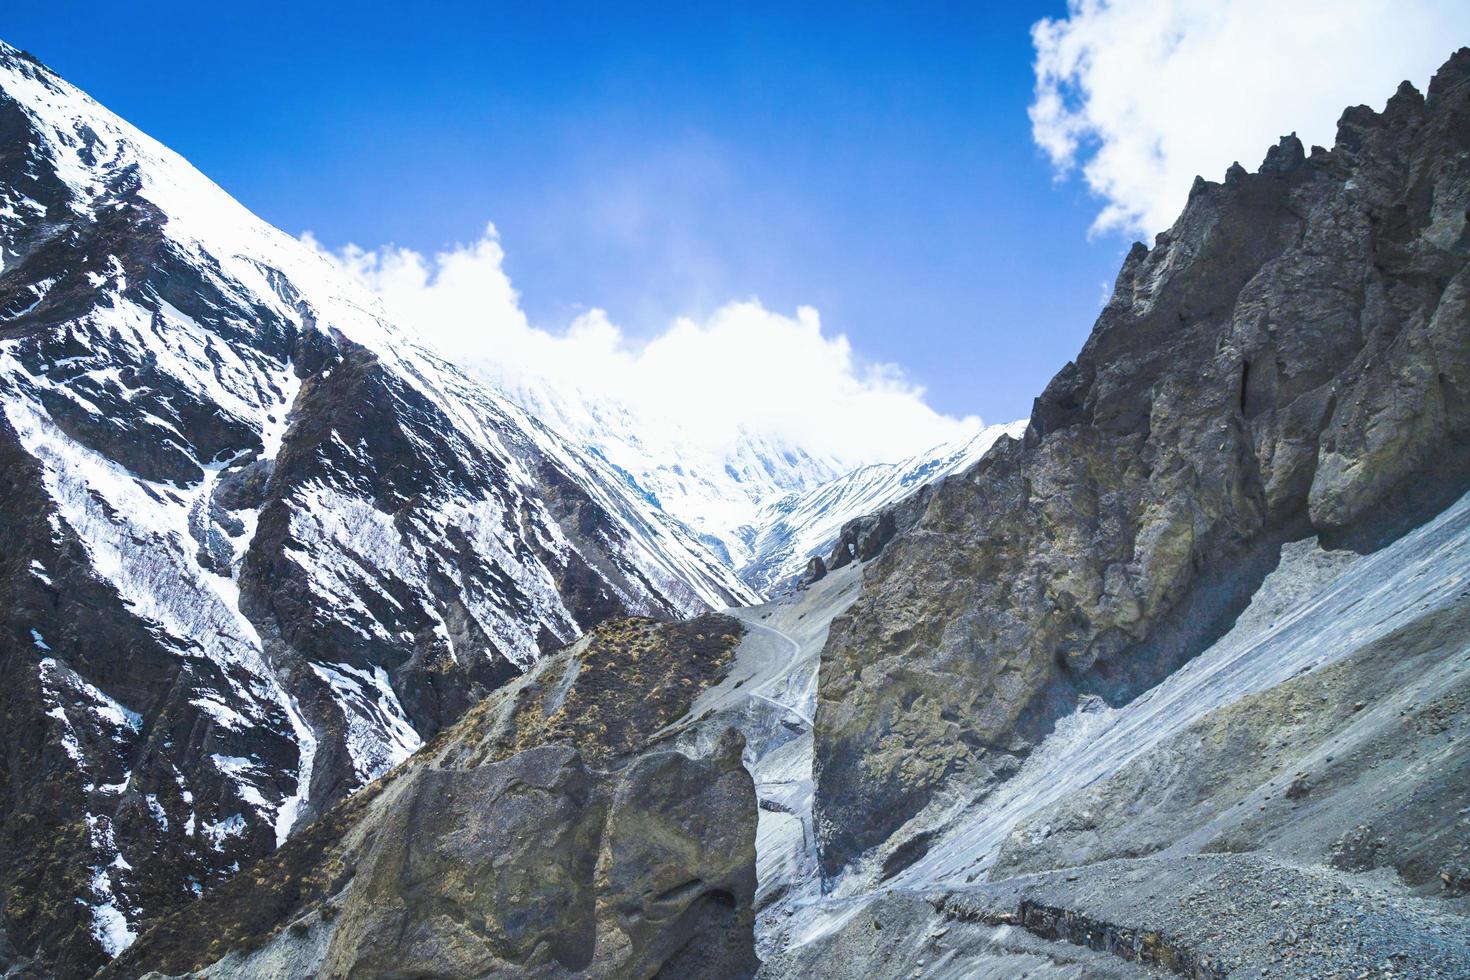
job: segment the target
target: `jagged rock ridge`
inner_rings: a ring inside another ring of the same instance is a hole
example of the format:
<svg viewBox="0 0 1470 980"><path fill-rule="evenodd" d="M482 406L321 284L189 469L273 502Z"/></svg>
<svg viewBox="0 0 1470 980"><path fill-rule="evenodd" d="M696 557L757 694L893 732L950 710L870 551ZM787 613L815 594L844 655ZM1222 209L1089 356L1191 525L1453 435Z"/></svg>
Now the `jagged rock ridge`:
<svg viewBox="0 0 1470 980"><path fill-rule="evenodd" d="M1373 547L1434 512L1465 489L1470 462L1470 50L1460 50L1437 74L1425 97L1406 84L1380 113L1361 106L1344 112L1334 148L1306 151L1294 136L1281 140L1254 175L1235 165L1221 184L1198 180L1180 219L1149 248L1135 244L1090 338L1037 401L1023 441L1002 443L968 473L934 486L912 526L899 531L867 572L862 597L834 624L822 661L816 735L817 820L825 872L831 876L924 810L949 785L981 792L1012 774L1035 741L1085 693L1121 703L1157 681L1220 634L1273 564L1282 541L1318 533L1330 544Z"/></svg>

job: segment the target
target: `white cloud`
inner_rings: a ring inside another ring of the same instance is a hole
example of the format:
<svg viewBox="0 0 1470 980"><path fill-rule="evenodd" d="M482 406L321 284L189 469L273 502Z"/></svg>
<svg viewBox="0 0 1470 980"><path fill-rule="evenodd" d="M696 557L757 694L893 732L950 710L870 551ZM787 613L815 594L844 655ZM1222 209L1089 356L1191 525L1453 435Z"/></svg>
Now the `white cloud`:
<svg viewBox="0 0 1470 980"><path fill-rule="evenodd" d="M1470 3L1458 0L1071 0L1066 18L1042 20L1033 27L1038 85L1030 111L1035 139L1063 175L1079 167L1089 188L1105 202L1093 230L1152 234L1172 224L1197 173L1217 181L1234 160L1253 169L1281 135L1296 131L1305 145L1332 145L1336 122L1345 106L1367 103L1379 107L1405 78L1423 90L1430 76L1458 46L1470 41Z"/></svg>
<svg viewBox="0 0 1470 980"><path fill-rule="evenodd" d="M979 428L978 418L955 419L936 412L924 401L924 391L893 364L863 362L844 335L824 332L817 310L803 306L789 316L766 309L757 299L727 303L705 319L679 318L647 342L634 342L599 309L589 310L561 329L543 329L530 323L503 265L504 251L492 224L478 241L429 256L393 246L369 251L354 245L330 253L308 234L303 239L380 296L390 317L459 365L510 387L546 385L566 399L582 395L629 408L643 424L677 430L653 435L717 455L755 434L849 465L900 458Z"/></svg>

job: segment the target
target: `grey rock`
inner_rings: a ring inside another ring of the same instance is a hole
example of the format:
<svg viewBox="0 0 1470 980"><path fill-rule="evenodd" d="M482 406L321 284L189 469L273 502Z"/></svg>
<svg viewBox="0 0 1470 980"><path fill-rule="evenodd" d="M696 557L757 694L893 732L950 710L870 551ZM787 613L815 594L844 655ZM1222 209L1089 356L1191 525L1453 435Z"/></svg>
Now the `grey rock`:
<svg viewBox="0 0 1470 980"><path fill-rule="evenodd" d="M1439 876L1445 893L1451 895L1463 895L1470 891L1470 865L1460 864L1447 865L1440 869Z"/></svg>
<svg viewBox="0 0 1470 980"><path fill-rule="evenodd" d="M917 502L927 499L927 488L925 487L895 507L849 521L843 527L832 552L826 563L833 570L843 567L854 560L865 562L877 556L887 542L896 534L901 515L905 516L917 513Z"/></svg>
<svg viewBox="0 0 1470 980"><path fill-rule="evenodd" d="M819 581L827 575L828 571L827 565L821 556L817 555L812 557L809 561L802 581L804 585L811 584Z"/></svg>
<svg viewBox="0 0 1470 980"><path fill-rule="evenodd" d="M321 818L275 853L182 912L167 917L104 970L104 977L181 976L245 979L288 967L291 974L330 977L643 977L740 978L755 972L754 915L757 806L754 783L742 764L743 738L732 730L712 737L701 749L674 749L666 732L728 665L740 631L733 620L712 616L679 625L636 620L611 621L478 705L424 750Z"/></svg>
<svg viewBox="0 0 1470 980"><path fill-rule="evenodd" d="M598 976L661 976L697 978L748 976L755 972L753 899L755 894L755 789L740 759L744 741L737 736L723 740L709 759L693 759L674 751L646 755L631 765L617 787L607 820L598 872L598 948L602 954L591 971Z"/></svg>
<svg viewBox="0 0 1470 980"><path fill-rule="evenodd" d="M1334 543L1372 548L1448 503L1470 482L1470 174L1463 165L1470 108L1470 48L1439 70L1426 98L1402 88L1380 114L1361 106L1344 113L1333 150L1306 157L1294 136L1282 140L1255 175L1233 166L1224 184L1198 181L1179 220L1149 248L1135 244L1086 346L1038 399L1023 443L1001 443L970 471L932 488L866 571L863 595L833 626L823 655L816 721L816 812L824 871L831 876L913 816L955 778L982 787L1019 738L1032 743L1084 693L1121 702L1157 681L1223 631L1271 566L1282 541L1315 532ZM863 533L856 525L828 565L858 557ZM880 517L865 540L881 541Z"/></svg>
<svg viewBox="0 0 1470 980"><path fill-rule="evenodd" d="M326 976L386 976L395 975L484 976L513 965L526 969L553 964L572 970L587 966L596 936L593 877L605 804L593 799L594 782L576 750L567 746L544 746L523 751L502 762L466 770L421 769L410 774L381 817L381 825L335 920L335 930L321 973Z"/></svg>
<svg viewBox="0 0 1470 980"><path fill-rule="evenodd" d="M1377 834L1371 825L1359 825L1342 834L1329 848L1328 863L1333 867L1341 870L1358 872L1372 870L1379 862L1379 853L1388 843L1386 838Z"/></svg>
<svg viewBox="0 0 1470 980"><path fill-rule="evenodd" d="M1457 815L1470 791L1470 721L1461 712L1470 702L1470 679L1453 654L1470 642L1470 607L1463 600L1421 616L1336 663L1218 708L1097 782L1066 797L1012 829L992 876L1013 876L1188 849L1225 853L1265 852L1298 866L1322 866L1354 874L1389 867L1406 886L1437 892L1436 870L1462 853L1464 832ZM1439 761L1427 770L1416 759L1425 751ZM1417 706L1412 715L1399 714L1404 704ZM1354 710L1364 700L1381 707Z"/></svg>

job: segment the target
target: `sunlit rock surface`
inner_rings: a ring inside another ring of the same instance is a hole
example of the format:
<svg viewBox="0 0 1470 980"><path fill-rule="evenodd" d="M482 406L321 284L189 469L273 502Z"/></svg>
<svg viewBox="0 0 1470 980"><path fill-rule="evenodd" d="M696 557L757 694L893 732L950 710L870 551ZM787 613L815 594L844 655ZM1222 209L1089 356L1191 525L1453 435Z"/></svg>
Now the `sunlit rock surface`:
<svg viewBox="0 0 1470 980"><path fill-rule="evenodd" d="M487 698L407 762L327 813L275 853L152 929L103 972L108 976L179 975L244 978L271 975L341 977L458 976L745 978L756 969L753 935L757 804L751 777L741 764L743 738L729 730L713 731L699 747L680 747L666 733L702 691L727 673L742 628L722 615L671 625L644 619L610 621Z"/></svg>
<svg viewBox="0 0 1470 980"><path fill-rule="evenodd" d="M1169 674L1224 631L1275 562L1282 542L1317 533L1334 546L1375 548L1459 496L1470 472L1470 174L1464 162L1470 135L1470 51L1461 51L1438 72L1425 97L1405 85L1379 114L1361 106L1344 113L1335 147L1307 152L1293 136L1282 139L1254 175L1234 166L1223 183L1198 182L1180 219L1149 248L1135 245L1090 339L1037 400L1024 441L1002 442L969 472L936 485L916 522L885 545L853 607L835 622L823 657L816 717L816 809L824 872L833 877L957 784L973 788L1002 783L1017 771L1037 742L1089 695L1121 705Z"/></svg>

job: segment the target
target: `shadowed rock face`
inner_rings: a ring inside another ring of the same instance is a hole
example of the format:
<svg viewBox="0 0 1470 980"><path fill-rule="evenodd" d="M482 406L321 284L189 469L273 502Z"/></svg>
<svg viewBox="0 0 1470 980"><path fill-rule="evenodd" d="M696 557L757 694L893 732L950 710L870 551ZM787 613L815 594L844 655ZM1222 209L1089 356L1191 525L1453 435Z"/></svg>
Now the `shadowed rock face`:
<svg viewBox="0 0 1470 980"><path fill-rule="evenodd" d="M152 972L220 977L275 975L339 977L744 977L754 973L755 791L741 760L743 739L729 731L694 755L672 749L661 733L728 667L741 630L736 620L709 615L676 626L643 619L612 620L488 698L413 758L318 820L278 851L149 932L103 973L130 978Z"/></svg>
<svg viewBox="0 0 1470 980"><path fill-rule="evenodd" d="M1344 112L1334 149L1306 152L1294 136L1281 140L1254 175L1233 166L1222 184L1198 180L1181 217L1150 249L1135 244L1088 342L1037 400L1024 441L1002 443L970 472L937 485L868 571L862 597L834 623L823 656L816 723L816 805L824 871L830 875L920 811L949 779L978 784L1006 777L1034 739L1084 691L1120 701L1160 678L1221 630L1272 564L1281 540L1314 532L1331 541L1369 548L1459 495L1470 467L1470 54L1462 49L1438 72L1426 98L1405 84L1380 114L1361 106Z"/></svg>

